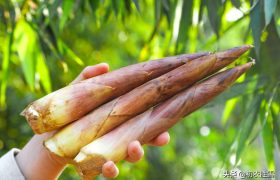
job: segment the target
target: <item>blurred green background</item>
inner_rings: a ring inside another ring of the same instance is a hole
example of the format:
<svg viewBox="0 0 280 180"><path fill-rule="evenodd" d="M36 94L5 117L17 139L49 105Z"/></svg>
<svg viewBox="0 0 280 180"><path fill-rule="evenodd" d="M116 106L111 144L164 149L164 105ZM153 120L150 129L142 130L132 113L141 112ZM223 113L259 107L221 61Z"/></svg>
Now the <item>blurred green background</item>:
<svg viewBox="0 0 280 180"><path fill-rule="evenodd" d="M124 162L119 163L120 174L117 179L181 179L185 180L198 179L223 179L224 170L258 171L267 170L275 171L280 179L280 156L279 152L280 138L279 96L280 66L280 0L274 0L155 0L75 0L0 0L0 57L1 67L0 76L1 80L0 99L1 106L0 119L0 156L13 147L22 148L33 134L24 118L18 115L28 103L66 85L74 79L84 67L102 62L107 62L112 70L131 64L152 59L183 53L202 51L217 51L245 44L254 44L255 48L248 54L242 57L236 64L244 63L251 57L256 59L256 65L246 76L242 76L235 85L217 99L198 111L186 118L170 130L171 136L171 143L163 148L153 147L145 147L145 157L139 162L135 164ZM59 179L79 179L73 167L68 167L63 173Z"/></svg>

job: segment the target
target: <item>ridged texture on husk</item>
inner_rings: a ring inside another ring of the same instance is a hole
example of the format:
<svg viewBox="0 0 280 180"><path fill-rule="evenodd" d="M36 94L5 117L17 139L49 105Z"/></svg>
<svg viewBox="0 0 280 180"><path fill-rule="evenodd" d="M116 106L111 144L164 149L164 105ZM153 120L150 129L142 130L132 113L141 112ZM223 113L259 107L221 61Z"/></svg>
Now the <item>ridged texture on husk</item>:
<svg viewBox="0 0 280 180"><path fill-rule="evenodd" d="M103 135L122 123L127 120L132 118L153 106L177 93L203 78L217 71L232 62L242 54L248 50L251 46L242 46L236 48L230 49L226 51L208 55L189 61L185 64L157 78L150 81L122 96L106 104L101 106L79 120L68 125L57 133L51 138L45 142L45 145L51 152L63 157L72 158L77 155L80 149L95 139Z"/></svg>
<svg viewBox="0 0 280 180"><path fill-rule="evenodd" d="M236 79L250 68L253 63L251 62L220 73L211 77L208 79L203 81L176 95L159 105L148 110L124 123L107 134L95 140L91 143L81 149L80 153L75 158L75 164L81 176L85 179L89 179L101 173L102 166L107 160L111 160L117 162L123 159L127 156L127 148L129 143L135 140L139 140L143 144L148 142L154 138L159 134L169 129L183 117L191 113L202 106L227 89Z"/></svg>
<svg viewBox="0 0 280 180"><path fill-rule="evenodd" d="M128 66L102 75L88 79L72 85L67 86L31 103L21 114L26 117L26 118L34 132L39 134L57 129L71 122L80 118L90 111L102 104L119 96L148 81L174 69L182 65L191 59L194 59L205 55L209 53L197 53L195 54L181 55L142 63Z"/></svg>

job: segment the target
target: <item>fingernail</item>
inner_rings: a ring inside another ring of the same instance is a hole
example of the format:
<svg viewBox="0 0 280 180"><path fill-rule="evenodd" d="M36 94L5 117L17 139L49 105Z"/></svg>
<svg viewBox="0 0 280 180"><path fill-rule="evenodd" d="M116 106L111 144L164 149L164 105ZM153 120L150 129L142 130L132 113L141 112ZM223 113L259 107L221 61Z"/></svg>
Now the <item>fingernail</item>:
<svg viewBox="0 0 280 180"><path fill-rule="evenodd" d="M106 167L107 171L111 172L114 172L114 163L112 161L108 161L106 164L108 165Z"/></svg>

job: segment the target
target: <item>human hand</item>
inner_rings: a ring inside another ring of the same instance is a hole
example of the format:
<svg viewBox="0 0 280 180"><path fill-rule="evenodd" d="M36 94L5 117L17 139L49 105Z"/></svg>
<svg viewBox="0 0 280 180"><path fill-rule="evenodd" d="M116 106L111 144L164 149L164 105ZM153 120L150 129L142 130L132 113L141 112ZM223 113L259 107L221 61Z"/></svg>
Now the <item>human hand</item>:
<svg viewBox="0 0 280 180"><path fill-rule="evenodd" d="M76 83L82 80L84 80L90 78L108 71L108 65L103 63L98 65L99 69L94 68L97 66L89 66L85 68L82 72L72 83ZM128 156L125 160L132 163L139 161L143 156L144 155L144 151L139 141L134 141L129 144L128 149ZM114 162L110 161L107 161L103 166L102 171L103 176L107 178L113 178L117 176L119 172L118 168L117 167ZM169 142L170 138L169 134L168 132L164 132L157 137L149 143L149 145L156 146L161 146L165 145Z"/></svg>
<svg viewBox="0 0 280 180"><path fill-rule="evenodd" d="M43 145L43 141L47 139L53 135L55 131L38 135L34 135L32 139L28 142L22 150L16 157L19 166L26 179L42 179L54 179L59 176L62 171L66 165L67 161L60 157L50 153ZM107 64L102 63L100 64L86 67L77 77L72 83L72 84L104 73L108 72L109 68ZM136 162L142 158L144 154L144 151L138 141L134 141L129 144L128 149L128 157L125 159L129 162ZM115 164L111 161L104 164L102 170L102 174L107 178L113 178L117 176L119 171ZM164 132L156 138L149 143L149 145L158 146L162 146L168 143L170 138L168 133Z"/></svg>

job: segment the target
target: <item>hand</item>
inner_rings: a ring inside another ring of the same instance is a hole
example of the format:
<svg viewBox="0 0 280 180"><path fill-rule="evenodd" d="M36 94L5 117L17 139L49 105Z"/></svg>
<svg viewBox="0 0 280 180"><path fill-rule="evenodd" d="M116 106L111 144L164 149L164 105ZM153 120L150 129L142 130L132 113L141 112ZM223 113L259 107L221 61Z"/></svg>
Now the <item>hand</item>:
<svg viewBox="0 0 280 180"><path fill-rule="evenodd" d="M17 162L25 178L30 180L35 179L54 179L58 177L65 167L67 163L65 159L50 153L43 145L43 141L47 139L53 135L55 131L38 135L34 135L33 137L25 146L19 153L16 157ZM86 67L77 77L72 83L76 83L80 81L108 72L109 68L107 64L102 63L100 64ZM130 162L136 162L141 159L144 154L144 151L138 141L134 141L129 144L128 149L128 157L125 159ZM117 176L119 171L115 164L110 160L103 165L102 172L105 178L113 178ZM164 132L156 138L149 143L149 145L158 146L162 146L168 143L170 138L168 132Z"/></svg>
<svg viewBox="0 0 280 180"><path fill-rule="evenodd" d="M134 141L129 144L127 153L128 155L125 160L129 162L136 162L140 160L143 156L144 155L144 151L139 141ZM117 176L118 176L119 171L114 162L110 161L107 161L103 166L102 170L102 174L107 178L114 178ZM168 132L165 132L161 134L149 143L148 144L148 145L157 146L163 146L169 143L170 137Z"/></svg>
<svg viewBox="0 0 280 180"><path fill-rule="evenodd" d="M108 71L108 65L104 64L100 64L98 69L94 68L97 66L90 66L84 69L82 72L72 83L76 83L82 80L84 80L90 78ZM132 162L136 162L140 160L143 156L144 155L144 151L139 141L134 141L129 144L128 149L128 156L125 161ZM116 166L113 161L109 161L103 165L102 172L103 176L107 178L113 178L117 176L119 172L118 168ZM164 132L157 137L149 143L149 145L156 146L161 146L165 145L169 142L170 138L169 134L168 132Z"/></svg>

